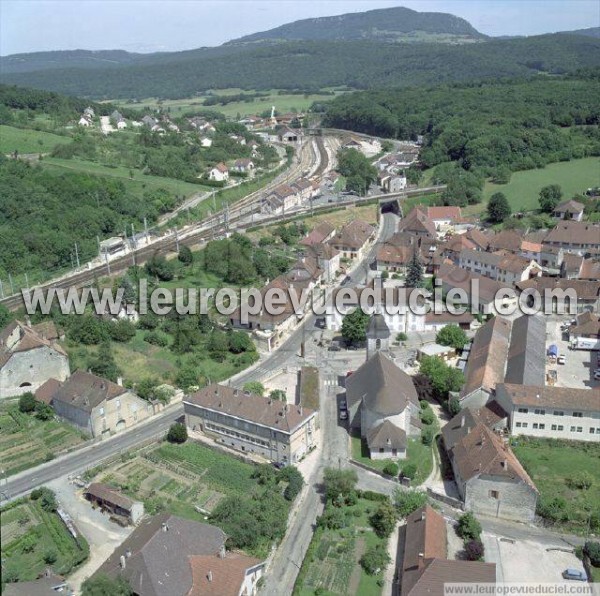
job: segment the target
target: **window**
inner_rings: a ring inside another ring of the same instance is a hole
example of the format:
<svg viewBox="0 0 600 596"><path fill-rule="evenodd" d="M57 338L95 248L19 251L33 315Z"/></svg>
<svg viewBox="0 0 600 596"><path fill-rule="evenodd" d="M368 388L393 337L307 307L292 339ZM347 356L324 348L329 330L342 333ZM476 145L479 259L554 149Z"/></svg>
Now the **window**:
<svg viewBox="0 0 600 596"><path fill-rule="evenodd" d="M554 410L553 415L558 416L564 416L564 412L562 411L555 411Z"/></svg>
<svg viewBox="0 0 600 596"><path fill-rule="evenodd" d="M556 430L561 431L565 430L564 429L564 426L562 425L558 425L558 429Z"/></svg>
<svg viewBox="0 0 600 596"><path fill-rule="evenodd" d="M541 415L545 415L545 410L543 409L535 409L534 412L534 414Z"/></svg>
<svg viewBox="0 0 600 596"><path fill-rule="evenodd" d="M593 427L589 429L590 434L595 434L595 427L594 429Z"/></svg>
<svg viewBox="0 0 600 596"><path fill-rule="evenodd" d="M582 418L583 416L582 412L573 412L573 417L575 417Z"/></svg>
<svg viewBox="0 0 600 596"><path fill-rule="evenodd" d="M380 447L379 449L379 453L384 453L384 448Z"/></svg>
<svg viewBox="0 0 600 596"><path fill-rule="evenodd" d="M581 427L577 427L576 432L581 433L583 432L583 428Z"/></svg>
<svg viewBox="0 0 600 596"><path fill-rule="evenodd" d="M528 409L526 408L519 408L518 411L520 413L528 413Z"/></svg>
<svg viewBox="0 0 600 596"><path fill-rule="evenodd" d="M490 498L497 499L499 499L499 491L494 490L490 490L489 493Z"/></svg>
<svg viewBox="0 0 600 596"><path fill-rule="evenodd" d="M545 428L545 424L544 423L540 423L539 425L539 429L542 430L546 429Z"/></svg>
<svg viewBox="0 0 600 596"><path fill-rule="evenodd" d="M527 428L528 427L528 423L527 422L523 422L522 425L523 428Z"/></svg>
<svg viewBox="0 0 600 596"><path fill-rule="evenodd" d="M522 423L520 422L516 422L516 426L517 428L521 428L522 427Z"/></svg>
<svg viewBox="0 0 600 596"><path fill-rule="evenodd" d="M553 424L551 426L551 430L556 431L557 429L557 425Z"/></svg>
<svg viewBox="0 0 600 596"><path fill-rule="evenodd" d="M575 426L571 426L570 428L570 432L575 432L576 427Z"/></svg>

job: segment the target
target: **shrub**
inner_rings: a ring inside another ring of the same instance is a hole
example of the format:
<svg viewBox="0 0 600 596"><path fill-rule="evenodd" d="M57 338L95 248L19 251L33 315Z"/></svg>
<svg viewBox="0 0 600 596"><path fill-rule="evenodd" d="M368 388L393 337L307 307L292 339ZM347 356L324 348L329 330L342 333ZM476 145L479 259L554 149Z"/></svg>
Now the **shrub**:
<svg viewBox="0 0 600 596"><path fill-rule="evenodd" d="M422 431L421 439L423 444L428 446L432 444L435 434L434 428L428 427Z"/></svg>
<svg viewBox="0 0 600 596"><path fill-rule="evenodd" d="M469 540L469 541L465 543L465 551L468 560L473 561L479 561L483 560L484 556L484 546L480 539Z"/></svg>
<svg viewBox="0 0 600 596"><path fill-rule="evenodd" d="M402 468L402 476L412 480L416 477L416 474L418 469L416 464L412 462L407 462Z"/></svg>
<svg viewBox="0 0 600 596"><path fill-rule="evenodd" d="M591 564L595 567L600 567L600 542L587 541L584 546L583 551L585 555L587 555L590 560Z"/></svg>
<svg viewBox="0 0 600 596"><path fill-rule="evenodd" d="M362 556L360 560L361 565L367 574L374 575L385 569L391 560L387 552L386 544L382 543L379 543L374 546L370 547Z"/></svg>
<svg viewBox="0 0 600 596"><path fill-rule="evenodd" d="M392 532L396 524L396 510L389 500L380 503L377 509L369 520L377 536L381 538L387 538Z"/></svg>
<svg viewBox="0 0 600 596"><path fill-rule="evenodd" d="M173 423L170 427L168 432L166 436L167 441L180 444L185 442L188 438L187 429L185 424L179 423Z"/></svg>
<svg viewBox="0 0 600 596"><path fill-rule="evenodd" d="M150 344L159 346L160 347L166 347L169 342L168 337L162 333L158 331L150 331L144 335L144 341Z"/></svg>
<svg viewBox="0 0 600 596"><path fill-rule="evenodd" d="M328 507L323 514L323 515L318 518L317 527L324 527L331 530L338 530L344 528L346 525L346 517L343 509L335 507Z"/></svg>
<svg viewBox="0 0 600 596"><path fill-rule="evenodd" d="M193 254L189 247L183 244L180 248L178 255L178 260L185 265L190 265L193 261Z"/></svg>
<svg viewBox="0 0 600 596"><path fill-rule="evenodd" d="M447 403L448 410L451 416L454 416L460 412L461 408L459 399L456 397L451 397Z"/></svg>
<svg viewBox="0 0 600 596"><path fill-rule="evenodd" d="M582 490L588 490L593 484L593 478L591 474L584 470L579 472L572 477L567 480L567 483L570 488L574 488Z"/></svg>
<svg viewBox="0 0 600 596"><path fill-rule="evenodd" d="M304 480L300 471L293 466L289 466L281 470L279 477L284 480L287 480L288 484L284 492L284 498L288 501L293 501L303 488L304 484Z"/></svg>
<svg viewBox="0 0 600 596"><path fill-rule="evenodd" d="M406 517L427 503L427 496L424 492L413 490L408 490L408 491L397 488L394 494L393 501L399 516L402 517Z"/></svg>
<svg viewBox="0 0 600 596"><path fill-rule="evenodd" d="M401 332L396 335L396 340L400 342L407 341L408 339L407 333Z"/></svg>
<svg viewBox="0 0 600 596"><path fill-rule="evenodd" d="M333 468L326 468L324 472L325 495L328 501L336 499L340 495L344 496L349 494L354 491L358 478L357 474L355 470L340 470Z"/></svg>
<svg viewBox="0 0 600 596"><path fill-rule="evenodd" d="M56 551L52 550L49 550L44 553L44 562L49 565L55 563L57 559L57 555Z"/></svg>
<svg viewBox="0 0 600 596"><path fill-rule="evenodd" d="M478 540L480 537L482 529L479 522L472 513L468 512L460 516L456 530L457 535L465 540Z"/></svg>
<svg viewBox="0 0 600 596"><path fill-rule="evenodd" d="M36 400L34 396L31 392L27 392L22 395L19 399L19 411L23 413L29 413L34 411L36 406Z"/></svg>
<svg viewBox="0 0 600 596"><path fill-rule="evenodd" d="M243 390L258 395L263 396L265 392L265 388L263 384L257 381L251 381L243 384Z"/></svg>
<svg viewBox="0 0 600 596"><path fill-rule="evenodd" d="M40 401L36 401L35 412L35 416L40 420L44 421L51 420L54 416L54 411L52 407L45 403Z"/></svg>
<svg viewBox="0 0 600 596"><path fill-rule="evenodd" d="M429 409L423 410L421 413L421 422L426 425L432 425L435 419L435 414L434 414L432 409L430 407Z"/></svg>
<svg viewBox="0 0 600 596"><path fill-rule="evenodd" d="M399 469L399 465L394 462L389 462L384 466L383 471L386 474L390 476L397 476Z"/></svg>
<svg viewBox="0 0 600 596"><path fill-rule="evenodd" d="M128 320L123 319L109 323L108 328L109 334L112 340L122 343L128 342L130 340L136 335L136 326Z"/></svg>

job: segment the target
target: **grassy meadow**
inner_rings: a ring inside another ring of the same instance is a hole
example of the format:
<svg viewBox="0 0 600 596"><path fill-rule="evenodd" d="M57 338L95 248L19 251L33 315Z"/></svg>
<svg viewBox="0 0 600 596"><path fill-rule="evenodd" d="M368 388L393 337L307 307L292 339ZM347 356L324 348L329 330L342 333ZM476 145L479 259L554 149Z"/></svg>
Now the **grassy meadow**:
<svg viewBox="0 0 600 596"><path fill-rule="evenodd" d="M0 154L7 154L12 153L16 150L21 154L41 154L49 153L57 144L65 144L71 142L71 137L58 135L51 133L29 129L25 129L4 125L0 125Z"/></svg>

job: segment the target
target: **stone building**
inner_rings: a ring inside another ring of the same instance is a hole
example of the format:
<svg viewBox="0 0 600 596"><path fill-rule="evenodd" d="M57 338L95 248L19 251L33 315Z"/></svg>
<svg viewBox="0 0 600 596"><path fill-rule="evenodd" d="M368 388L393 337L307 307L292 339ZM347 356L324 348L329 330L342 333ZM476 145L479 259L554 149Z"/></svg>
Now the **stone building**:
<svg viewBox="0 0 600 596"><path fill-rule="evenodd" d="M184 398L184 408L186 424L190 430L204 433L225 446L244 452L257 454L271 461L283 464L295 464L315 446L317 441L318 415L315 411L281 401L259 396L228 386L213 384Z"/></svg>
<svg viewBox="0 0 600 596"><path fill-rule="evenodd" d="M17 396L29 391L33 392L51 377L63 381L69 376L70 372L68 356L62 347L57 343L58 335L53 325L33 326L16 321L11 323L0 332L0 398Z"/></svg>

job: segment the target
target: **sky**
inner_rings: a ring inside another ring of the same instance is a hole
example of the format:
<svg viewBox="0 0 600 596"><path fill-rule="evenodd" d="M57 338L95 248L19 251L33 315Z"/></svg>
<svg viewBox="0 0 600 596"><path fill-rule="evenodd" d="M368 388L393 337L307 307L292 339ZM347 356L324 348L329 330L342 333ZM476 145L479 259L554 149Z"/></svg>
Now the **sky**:
<svg viewBox="0 0 600 596"><path fill-rule="evenodd" d="M133 52L174 51L216 45L243 35L265 30L299 19L402 6L422 12L446 12L465 18L478 30L489 35L534 35L543 33L600 26L600 2L596 0L321 0L15 0L0 0L0 55L38 51L78 49L122 49Z"/></svg>

